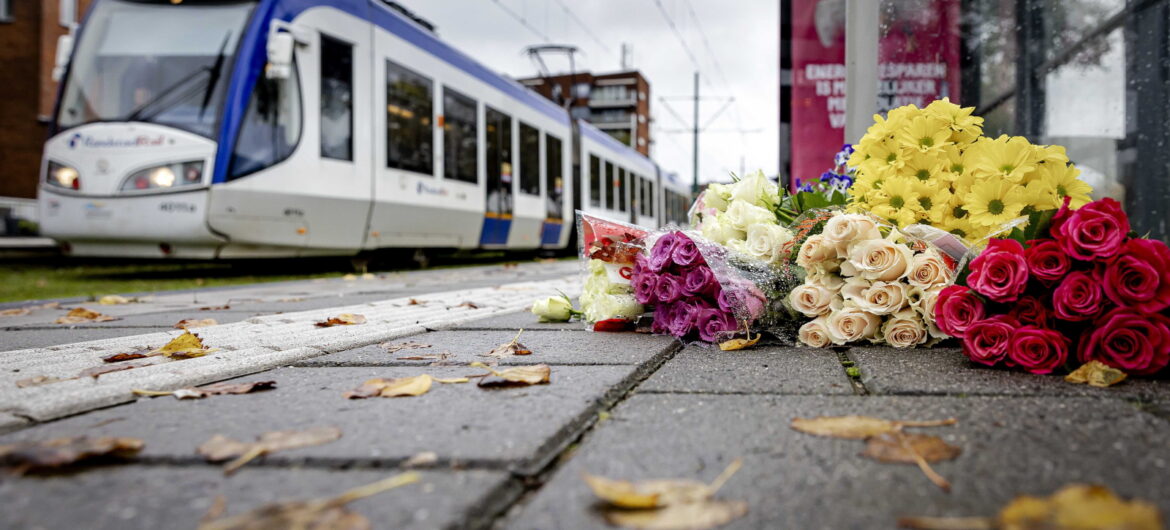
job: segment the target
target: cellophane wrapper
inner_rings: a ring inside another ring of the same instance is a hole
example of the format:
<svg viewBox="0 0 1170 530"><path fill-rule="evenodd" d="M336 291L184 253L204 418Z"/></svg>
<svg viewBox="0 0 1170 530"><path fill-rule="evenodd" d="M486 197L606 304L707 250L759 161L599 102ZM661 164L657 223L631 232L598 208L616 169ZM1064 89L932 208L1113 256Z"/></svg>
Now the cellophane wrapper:
<svg viewBox="0 0 1170 530"><path fill-rule="evenodd" d="M648 229L631 224L608 220L577 210L576 214L578 226L579 254L582 271L583 287L580 301L587 329L602 329L602 322L607 330L625 329L630 327L646 309L634 299L631 281L636 256L644 250L644 238L650 233Z"/></svg>

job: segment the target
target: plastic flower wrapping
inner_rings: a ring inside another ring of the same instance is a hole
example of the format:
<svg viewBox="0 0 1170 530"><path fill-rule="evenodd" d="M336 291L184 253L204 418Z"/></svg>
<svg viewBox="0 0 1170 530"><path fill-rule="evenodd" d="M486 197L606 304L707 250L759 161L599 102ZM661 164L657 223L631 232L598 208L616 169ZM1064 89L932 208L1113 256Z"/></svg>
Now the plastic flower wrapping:
<svg viewBox="0 0 1170 530"><path fill-rule="evenodd" d="M1019 217L1030 217L1034 222L1046 212L1055 212L1067 197L1074 209L1090 201L1091 186L1078 179L1079 170L1070 163L1062 146L1032 145L1026 138L1002 136L995 138L982 136L982 118L972 115L973 107L962 108L944 99L933 102L923 109L910 105L891 110L885 118L875 114L875 122L857 144L847 164L856 169L855 181L849 190L851 210L870 212L900 227L924 224L955 234L979 246L988 238Z"/></svg>
<svg viewBox="0 0 1170 530"><path fill-rule="evenodd" d="M1127 374L1150 375L1164 371L1170 363L1170 248L1160 241L1130 236L1129 219L1115 200L1102 199L1074 211L1065 206L1056 214L1046 232L1041 228L1035 238L992 239L986 249L972 261L965 286L950 286L941 293L934 309L939 329L962 340L964 354L973 362L991 366L1004 366L1041 374L1070 370L1079 364L1097 361Z"/></svg>
<svg viewBox="0 0 1170 530"><path fill-rule="evenodd" d="M635 256L642 250L647 230L633 225L606 220L577 211L581 258L585 266L583 287L580 299L585 322L595 327L601 322L606 329L626 329L645 309L634 297L630 280L633 272Z"/></svg>
<svg viewBox="0 0 1170 530"><path fill-rule="evenodd" d="M730 185L713 183L697 198L690 212L690 224L707 240L770 264L778 264L785 256L784 250L790 247L792 232L783 225L781 221L791 221L799 212L786 208L782 201L784 195L776 183L772 182L758 170Z"/></svg>

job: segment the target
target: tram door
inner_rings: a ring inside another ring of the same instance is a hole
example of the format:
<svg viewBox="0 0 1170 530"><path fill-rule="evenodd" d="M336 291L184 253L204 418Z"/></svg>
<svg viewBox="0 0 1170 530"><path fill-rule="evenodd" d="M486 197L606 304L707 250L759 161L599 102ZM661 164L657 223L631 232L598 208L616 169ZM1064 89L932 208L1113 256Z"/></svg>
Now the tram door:
<svg viewBox="0 0 1170 530"><path fill-rule="evenodd" d="M511 117L488 106L485 110L485 141L486 175L485 198L486 203L484 224L480 243L485 246L506 244L512 222L513 204L512 123Z"/></svg>

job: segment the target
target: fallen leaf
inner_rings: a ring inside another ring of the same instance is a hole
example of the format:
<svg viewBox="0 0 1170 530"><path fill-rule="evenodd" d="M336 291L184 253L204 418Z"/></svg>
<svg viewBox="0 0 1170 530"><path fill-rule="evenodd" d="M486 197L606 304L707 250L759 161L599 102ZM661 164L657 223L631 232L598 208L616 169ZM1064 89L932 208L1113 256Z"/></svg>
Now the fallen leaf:
<svg viewBox="0 0 1170 530"><path fill-rule="evenodd" d="M75 324L89 322L102 322L118 320L117 318L94 311L80 307L77 307L70 310L66 315L59 318L54 322L58 324Z"/></svg>
<svg viewBox="0 0 1170 530"><path fill-rule="evenodd" d="M1020 530L1072 529L1083 530L1159 530L1164 528L1160 511L1154 504L1138 499L1124 501L1103 485L1071 484L1065 486L1047 498L1024 495L1018 496L1001 509L996 517L903 517L898 520L898 525L904 528L923 530L987 529Z"/></svg>
<svg viewBox="0 0 1170 530"><path fill-rule="evenodd" d="M417 299L414 298L410 298L407 305L424 305L428 302L425 301L421 301Z"/></svg>
<svg viewBox="0 0 1170 530"><path fill-rule="evenodd" d="M910 433L892 432L878 435L869 438L865 449L861 455L881 462L892 463L916 464L919 456L928 462L935 462L954 459L961 454L961 448L949 444L937 436Z"/></svg>
<svg viewBox="0 0 1170 530"><path fill-rule="evenodd" d="M18 474L29 471L38 471L71 465L82 461L106 457L119 458L130 458L137 454L144 446L144 441L135 438L107 437L91 438L84 436L60 438L38 442L23 442L0 446L0 463L17 469Z"/></svg>
<svg viewBox="0 0 1170 530"><path fill-rule="evenodd" d="M732 351L745 349L756 345L760 340L763 334L759 334L754 338L738 338L732 339L719 343L720 350L725 351Z"/></svg>
<svg viewBox="0 0 1170 530"><path fill-rule="evenodd" d="M26 307L24 308L14 308L10 309L0 310L0 316L22 316L30 314L32 310Z"/></svg>
<svg viewBox="0 0 1170 530"><path fill-rule="evenodd" d="M346 274L341 278L345 281L353 281L357 279L357 276L354 274Z"/></svg>
<svg viewBox="0 0 1170 530"><path fill-rule="evenodd" d="M399 357L395 360L420 361L441 361L449 359L452 355L448 352L444 352L442 353Z"/></svg>
<svg viewBox="0 0 1170 530"><path fill-rule="evenodd" d="M225 382L213 384L200 387L183 388L172 391L154 391L134 389L132 393L143 396L164 396L169 395L179 399L202 399L212 395L243 394L273 389L276 385L276 381L256 381L252 382L229 383Z"/></svg>
<svg viewBox="0 0 1170 530"><path fill-rule="evenodd" d="M1066 376L1065 381L1072 383L1086 383L1093 387L1105 388L1121 382L1128 377L1126 373L1120 370L1104 364L1099 361L1094 360L1084 364Z"/></svg>
<svg viewBox="0 0 1170 530"><path fill-rule="evenodd" d="M66 380L60 378L48 376L35 376L35 377L19 380L15 383L18 388L23 388L43 385L62 381Z"/></svg>
<svg viewBox="0 0 1170 530"><path fill-rule="evenodd" d="M920 427L943 426L955 424L957 420L953 418L943 420L918 422L912 421L893 421L863 416L850 415L850 416L803 418L794 418L789 425L795 430L821 436L851 439L863 439L895 431L903 427Z"/></svg>
<svg viewBox="0 0 1170 530"><path fill-rule="evenodd" d="M152 354L162 355L172 359L184 359L203 356L217 350L213 348L206 348L201 338L197 335L184 329L184 332L163 346L150 352Z"/></svg>
<svg viewBox="0 0 1170 530"><path fill-rule="evenodd" d="M133 300L121 296L115 295L108 295L100 298L97 302L101 305L119 305L132 303Z"/></svg>
<svg viewBox="0 0 1170 530"><path fill-rule="evenodd" d="M551 368L546 364L512 367L501 371L497 371L480 362L473 362L469 366L487 369L491 373L475 376L480 378L477 386L488 388L497 388L543 384L548 384L550 380Z"/></svg>
<svg viewBox="0 0 1170 530"><path fill-rule="evenodd" d="M226 511L227 498L221 494L216 496L208 510L200 520L201 525L206 524L216 519L221 518Z"/></svg>
<svg viewBox="0 0 1170 530"><path fill-rule="evenodd" d="M324 321L316 322L314 326L321 327L329 327L341 325L353 325L365 323L366 319L362 314L342 313L335 317L331 317Z"/></svg>
<svg viewBox="0 0 1170 530"><path fill-rule="evenodd" d="M524 332L522 328L511 341L499 345L483 356L489 357L502 358L510 357L516 355L529 355L533 352L518 341L519 336Z"/></svg>
<svg viewBox="0 0 1170 530"><path fill-rule="evenodd" d="M473 302L468 301L464 301L464 302L454 307L466 307L472 309L479 309L480 307L479 305Z"/></svg>
<svg viewBox="0 0 1170 530"><path fill-rule="evenodd" d="M337 440L343 435L340 430L334 427L317 427L299 431L293 430L268 432L261 435L256 442L242 442L217 434L197 448L197 453L213 463L235 458L225 466L224 472L229 475L248 462L258 457L279 451L321 445Z"/></svg>
<svg viewBox="0 0 1170 530"><path fill-rule="evenodd" d="M367 380L356 389L346 392L343 396L349 399L355 399L373 397L399 397L418 396L428 392L434 380L429 374L422 374L417 376L400 378L386 379L379 378Z"/></svg>
<svg viewBox="0 0 1170 530"><path fill-rule="evenodd" d="M270 504L240 515L202 522L197 530L257 530L294 528L312 530L350 530L367 529L371 527L370 522L361 515L347 510L345 506L354 501L419 481L421 477L417 472L407 472L364 486L350 490L335 498Z"/></svg>
<svg viewBox="0 0 1170 530"><path fill-rule="evenodd" d="M151 350L147 349L142 349L131 352L117 353L103 357L102 358L103 361L109 363L122 362L137 359L145 358L151 355Z"/></svg>
<svg viewBox="0 0 1170 530"><path fill-rule="evenodd" d="M434 381L443 384L457 384L467 383L471 380L466 377L459 377L455 378L433 378Z"/></svg>
<svg viewBox="0 0 1170 530"><path fill-rule="evenodd" d="M583 478L595 495L608 505L604 513L609 524L634 528L660 529L675 528L710 528L724 524L744 515L747 511L747 504L742 502L712 500L713 496L742 466L742 460L736 458L710 485L693 480L650 480L635 482L613 480L583 473Z"/></svg>
<svg viewBox="0 0 1170 530"><path fill-rule="evenodd" d="M117 363L93 367L82 371L78 375L78 377L92 377L96 379L101 375L114 372L132 369L141 366L131 363Z"/></svg>
<svg viewBox="0 0 1170 530"><path fill-rule="evenodd" d="M173 327L177 329L186 329L204 327L217 325L218 323L215 319L208 318L204 319L183 319L176 323Z"/></svg>
<svg viewBox="0 0 1170 530"><path fill-rule="evenodd" d="M711 498L714 493L707 484L692 480L651 480L636 482L613 480L585 473L582 478L596 496L614 507L634 509L656 508L684 502L697 502Z"/></svg>
<svg viewBox="0 0 1170 530"><path fill-rule="evenodd" d="M232 307L229 305L224 305L220 306L207 306L198 308L199 311L215 311L228 310Z"/></svg>
<svg viewBox="0 0 1170 530"><path fill-rule="evenodd" d="M664 508L645 510L608 510L605 514L606 521L612 525L630 528L651 530L682 529L700 530L718 527L741 517L748 512L747 502L737 501L704 501L695 503L671 505Z"/></svg>
<svg viewBox="0 0 1170 530"><path fill-rule="evenodd" d="M423 467L431 466L438 462L438 456L435 452L425 451L416 454L403 462L402 467L408 468Z"/></svg>
<svg viewBox="0 0 1170 530"><path fill-rule="evenodd" d="M413 341L407 341L409 342L397 343L384 342L378 345L381 348L387 350L387 353L394 353L401 350L414 349L430 348L432 345Z"/></svg>

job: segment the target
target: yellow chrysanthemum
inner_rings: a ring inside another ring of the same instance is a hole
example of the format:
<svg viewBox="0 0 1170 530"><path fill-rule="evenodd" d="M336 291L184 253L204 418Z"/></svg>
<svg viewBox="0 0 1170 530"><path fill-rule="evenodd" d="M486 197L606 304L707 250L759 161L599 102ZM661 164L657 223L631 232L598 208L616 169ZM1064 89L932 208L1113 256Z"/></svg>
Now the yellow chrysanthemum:
<svg viewBox="0 0 1170 530"><path fill-rule="evenodd" d="M887 140L876 142L868 146L867 150L868 158L860 163L859 167L869 171L880 171L889 168L900 168L904 163L904 156L901 151L900 146L893 140L887 139Z"/></svg>
<svg viewBox="0 0 1170 530"><path fill-rule="evenodd" d="M937 154L932 152L925 153L921 152L913 152L911 155L904 157L904 164L901 169L900 174L919 181L926 181L936 177L945 171L945 167L943 159Z"/></svg>
<svg viewBox="0 0 1170 530"><path fill-rule="evenodd" d="M1023 197L1023 187L1019 185L1002 178L990 178L974 184L963 199L965 209L971 217L970 222L974 225L989 227L1001 225L1019 216L1024 206Z"/></svg>
<svg viewBox="0 0 1170 530"><path fill-rule="evenodd" d="M980 239L982 234L986 232L986 228L972 226L968 217L959 218L951 216L947 216L942 223L934 224L937 228L956 235L970 242Z"/></svg>
<svg viewBox="0 0 1170 530"><path fill-rule="evenodd" d="M946 120L931 115L920 115L909 120L899 132L897 138L902 145L913 151L924 152L930 152L951 143L949 139L952 132Z"/></svg>
<svg viewBox="0 0 1170 530"><path fill-rule="evenodd" d="M1025 175L1035 170L1035 163L1032 146L1027 140L1021 137L1009 137L1003 135L996 139L981 138L972 145L972 164L968 169L978 173L982 176L1004 179L1013 183L1021 182Z"/></svg>
<svg viewBox="0 0 1170 530"><path fill-rule="evenodd" d="M1061 205L1065 197L1071 197L1070 207L1074 209L1079 208L1091 201L1092 187L1078 178L1081 171L1072 165L1045 164L1040 170L1041 180L1051 186L1056 195L1056 202Z"/></svg>
<svg viewBox="0 0 1170 530"><path fill-rule="evenodd" d="M923 211L919 219L921 221L926 221L933 225L939 225L945 221L952 212L952 208L950 204L952 197L951 192L947 188L936 189L929 193L925 193L921 192L922 186L919 186L919 204Z"/></svg>
<svg viewBox="0 0 1170 530"><path fill-rule="evenodd" d="M1025 215L1038 211L1051 210L1056 209L1060 207L1060 199L1058 199L1055 189L1049 182L1041 177L1026 184L1023 189L1022 200L1025 205L1021 212Z"/></svg>
<svg viewBox="0 0 1170 530"><path fill-rule="evenodd" d="M950 102L948 97L931 103L923 110L928 114L946 120L953 133L950 142L965 143L973 141L982 134L983 117L973 115L974 107L962 107Z"/></svg>
<svg viewBox="0 0 1170 530"><path fill-rule="evenodd" d="M885 179L879 192L875 193L875 200L871 200L869 204L873 213L900 226L904 226L915 223L923 212L919 200L919 195L914 189L914 184L911 179L903 177L891 177Z"/></svg>

